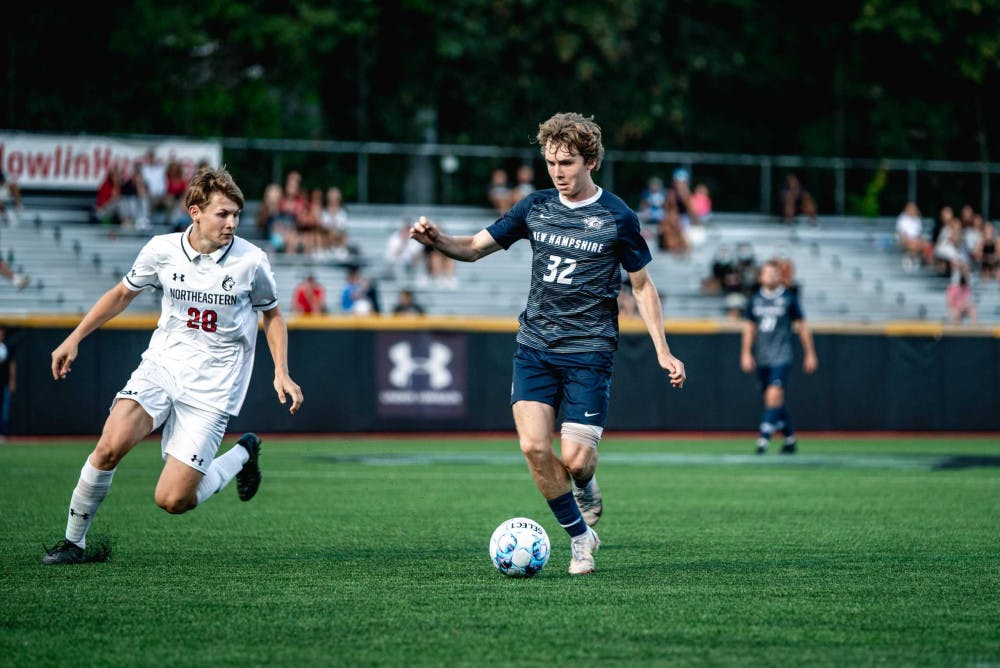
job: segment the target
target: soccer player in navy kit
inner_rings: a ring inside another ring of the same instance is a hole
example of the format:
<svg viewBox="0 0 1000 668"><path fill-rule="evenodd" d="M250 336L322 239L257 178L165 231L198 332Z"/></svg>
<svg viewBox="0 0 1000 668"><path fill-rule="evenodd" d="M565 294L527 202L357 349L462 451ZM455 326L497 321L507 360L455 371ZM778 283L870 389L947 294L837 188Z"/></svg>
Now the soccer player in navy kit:
<svg viewBox="0 0 1000 668"><path fill-rule="evenodd" d="M760 270L760 289L751 296L746 307L741 349L741 369L748 374L756 368L763 393L764 408L757 445L757 454L764 454L775 431L781 430L785 437L781 453L793 455L798 447L785 401L785 392L789 369L793 361L792 332L797 328L804 354L803 368L806 373L813 373L818 366L813 340L796 296L781 285L779 268L775 261L767 261Z"/></svg>
<svg viewBox="0 0 1000 668"><path fill-rule="evenodd" d="M681 388L686 378L683 362L672 355L665 337L659 296L646 268L652 257L640 230L637 216L621 199L595 185L591 174L599 168L604 154L599 126L591 119L575 113L559 113L540 125L537 140L555 188L529 193L493 224L473 236L449 236L423 217L413 226L411 236L455 259L472 262L525 238L532 245L532 276L526 308L519 316L518 346L513 362L512 408L521 448L534 480L558 520L571 538L570 574L591 573L594 569L594 553L601 542L593 528L603 511L603 500L595 479L597 449L607 417L614 356L618 341L617 298L621 283L620 266L627 270L640 314L652 339L659 366L668 372L671 385ZM561 430L561 458L552 450L551 437L560 406L564 415Z"/></svg>

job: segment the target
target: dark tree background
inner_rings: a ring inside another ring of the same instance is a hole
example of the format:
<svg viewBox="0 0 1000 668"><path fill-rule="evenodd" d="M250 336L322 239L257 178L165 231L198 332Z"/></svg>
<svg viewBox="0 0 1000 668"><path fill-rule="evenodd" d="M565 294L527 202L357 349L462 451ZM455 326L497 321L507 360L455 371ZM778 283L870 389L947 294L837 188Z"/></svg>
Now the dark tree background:
<svg viewBox="0 0 1000 668"><path fill-rule="evenodd" d="M19 7L6 9L0 58L0 128L51 132L138 133L223 137L306 138L407 142L425 139L428 113L438 142L525 147L539 121L555 112L573 110L595 115L606 131L606 145L617 149L992 161L1000 150L1000 0L842 0L834 3L758 2L747 0L632 0L553 3L531 0L288 2L160 2L140 1Z"/></svg>

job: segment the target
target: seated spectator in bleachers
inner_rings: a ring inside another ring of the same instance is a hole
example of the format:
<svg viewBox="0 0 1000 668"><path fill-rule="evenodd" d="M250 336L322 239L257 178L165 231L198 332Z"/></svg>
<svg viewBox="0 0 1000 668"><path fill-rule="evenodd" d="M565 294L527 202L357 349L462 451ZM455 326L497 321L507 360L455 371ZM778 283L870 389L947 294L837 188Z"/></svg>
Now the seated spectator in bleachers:
<svg viewBox="0 0 1000 668"><path fill-rule="evenodd" d="M994 223L988 222L983 225L983 234L973 254L978 263L981 279L990 280L1000 279L1000 254L997 247L997 236Z"/></svg>
<svg viewBox="0 0 1000 668"><path fill-rule="evenodd" d="M515 183L514 187L510 190L509 202L508 209L525 197L535 191L534 180L534 172L533 167L529 164L521 164L516 171Z"/></svg>
<svg viewBox="0 0 1000 668"><path fill-rule="evenodd" d="M977 319L977 309L972 297L972 292L968 268L958 270L954 273L946 289L946 303L951 323L960 323L967 319L974 324Z"/></svg>
<svg viewBox="0 0 1000 668"><path fill-rule="evenodd" d="M502 215L509 210L511 202L511 190L509 186L507 172L501 168L496 168L491 174L491 179L487 195L490 203L498 215Z"/></svg>
<svg viewBox="0 0 1000 668"><path fill-rule="evenodd" d="M123 202L122 211L126 214L121 217L120 226L128 229L147 230L151 227L149 219L143 216L142 201L147 198L145 183L142 176L142 165L138 162L134 162L131 167L123 172L120 187L121 198Z"/></svg>
<svg viewBox="0 0 1000 668"><path fill-rule="evenodd" d="M694 209L692 202L692 192L690 186L690 174L686 169L678 168L673 172L671 185L668 189L674 192L682 230L686 238L691 227L701 223Z"/></svg>
<svg viewBox="0 0 1000 668"><path fill-rule="evenodd" d="M167 194L166 166L157 158L154 148L149 148L145 154L140 165L140 173L145 186L145 192L140 201L140 211L137 226L141 227L140 221L145 220L151 223L160 222L167 216L172 208L173 201Z"/></svg>
<svg viewBox="0 0 1000 668"><path fill-rule="evenodd" d="M679 205L679 199L676 192L673 188L669 188L665 191L664 208L664 213L657 226L657 247L661 250L680 255L686 255L690 249L687 236L684 231Z"/></svg>
<svg viewBox="0 0 1000 668"><path fill-rule="evenodd" d="M932 251L932 245L923 232L923 224L919 208L915 202L910 201L906 203L902 211L897 218L895 228L897 240L904 253L903 260L904 269L911 270L917 268L927 261Z"/></svg>
<svg viewBox="0 0 1000 668"><path fill-rule="evenodd" d="M343 203L343 195L339 187L333 186L327 189L325 196L325 203L320 215L320 222L325 238L325 245L331 252L332 258L340 260L347 260L351 253L348 242L348 215Z"/></svg>
<svg viewBox="0 0 1000 668"><path fill-rule="evenodd" d="M294 289L292 299L292 311L304 315L319 315L327 312L325 288L317 281L314 275L310 273Z"/></svg>
<svg viewBox="0 0 1000 668"><path fill-rule="evenodd" d="M412 222L408 219L404 219L399 229L395 231L387 238L384 253L384 258L388 266L388 273L397 280L403 278L410 279L420 268L420 263L425 260L424 246L410 236L410 229Z"/></svg>
<svg viewBox="0 0 1000 668"><path fill-rule="evenodd" d="M176 231L183 231L191 221L185 205L185 198L189 180L184 173L183 165L178 160L172 160L167 163L165 170L166 187L167 219L168 225Z"/></svg>
<svg viewBox="0 0 1000 668"><path fill-rule="evenodd" d="M291 228L291 232L286 237L286 252L296 252L298 242L296 232L299 218L308 206L306 197L302 190L302 177L299 171L291 170L286 175L280 206L281 216Z"/></svg>
<svg viewBox="0 0 1000 668"><path fill-rule="evenodd" d="M412 290L404 288L398 293L397 302L393 309L393 315L425 315L425 308L417 302Z"/></svg>
<svg viewBox="0 0 1000 668"><path fill-rule="evenodd" d="M305 205L300 209L296 217L294 253L312 255L324 249L326 240L325 231L321 224L321 219L324 206L324 192L318 188L313 188L309 192Z"/></svg>
<svg viewBox="0 0 1000 668"><path fill-rule="evenodd" d="M969 253L973 268L978 268L979 261L975 254L975 250L978 248L983 237L984 221L983 216L975 212L967 221L963 220L962 232L963 244Z"/></svg>
<svg viewBox="0 0 1000 668"><path fill-rule="evenodd" d="M264 192L257 210L256 219L256 226L257 234L267 240L270 249L275 252L283 252L286 246L286 235L291 229L286 217L281 212L282 187L276 183L270 183L265 187Z"/></svg>
<svg viewBox="0 0 1000 668"><path fill-rule="evenodd" d="M690 201L692 211L697 217L699 223L706 223L710 220L712 212L712 202L707 184L702 183L698 183L695 188Z"/></svg>
<svg viewBox="0 0 1000 668"><path fill-rule="evenodd" d="M813 197L804 187L796 174L788 172L784 183L779 192L780 209L783 222L788 223L795 223L799 216L804 216L811 223L816 224L818 208Z"/></svg>
<svg viewBox="0 0 1000 668"><path fill-rule="evenodd" d="M363 274L360 267L355 264L347 268L346 282L341 292L341 307L344 313L358 315L378 314L381 312L376 284Z"/></svg>
<svg viewBox="0 0 1000 668"><path fill-rule="evenodd" d="M701 281L701 291L705 294L714 295L742 290L742 273L737 267L735 257L730 246L722 244L717 248L713 257L709 275Z"/></svg>
<svg viewBox="0 0 1000 668"><path fill-rule="evenodd" d="M942 228L933 252L936 273L940 276L950 276L963 269L968 269L970 262L968 251L965 247L960 218L952 218L946 226Z"/></svg>
<svg viewBox="0 0 1000 668"><path fill-rule="evenodd" d="M0 168L0 216L8 225L15 226L20 222L19 219L23 211L23 203L20 189L17 183L8 180L1 166Z"/></svg>
<svg viewBox="0 0 1000 668"><path fill-rule="evenodd" d="M935 221L929 240L932 245L936 245L940 238L941 230L949 224L954 217L954 215L952 207L945 205L939 210L939 214Z"/></svg>
<svg viewBox="0 0 1000 668"><path fill-rule="evenodd" d="M644 230L653 230L648 232L644 236L660 236L660 224L666 213L666 200L667 194L661 178L654 176L649 178L645 190L641 193L637 213L640 222Z"/></svg>
<svg viewBox="0 0 1000 668"><path fill-rule="evenodd" d="M131 214L127 200L123 199L122 190L123 174L120 166L116 164L109 168L96 193L94 215L96 221L103 225L118 227L124 220L131 220Z"/></svg>

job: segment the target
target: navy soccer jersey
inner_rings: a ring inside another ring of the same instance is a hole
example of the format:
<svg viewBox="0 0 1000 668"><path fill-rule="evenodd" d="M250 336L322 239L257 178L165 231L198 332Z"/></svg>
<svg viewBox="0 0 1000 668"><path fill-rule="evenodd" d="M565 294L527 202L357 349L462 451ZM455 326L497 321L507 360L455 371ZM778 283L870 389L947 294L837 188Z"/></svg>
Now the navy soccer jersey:
<svg viewBox="0 0 1000 668"><path fill-rule="evenodd" d="M754 343L754 356L758 367L772 367L791 364L793 360L792 323L804 318L797 296L780 287L773 291L759 290L752 295L748 301L744 318L756 323L757 331Z"/></svg>
<svg viewBox="0 0 1000 668"><path fill-rule="evenodd" d="M621 285L620 266L628 272L638 271L651 261L651 254L641 234L636 214L618 197L599 188L595 197L581 202L565 202L556 189L536 191L521 200L486 230L504 250L520 239L528 239L533 251L531 283L525 310L520 315L517 342L528 347L556 352L614 351L618 346L617 298Z"/></svg>

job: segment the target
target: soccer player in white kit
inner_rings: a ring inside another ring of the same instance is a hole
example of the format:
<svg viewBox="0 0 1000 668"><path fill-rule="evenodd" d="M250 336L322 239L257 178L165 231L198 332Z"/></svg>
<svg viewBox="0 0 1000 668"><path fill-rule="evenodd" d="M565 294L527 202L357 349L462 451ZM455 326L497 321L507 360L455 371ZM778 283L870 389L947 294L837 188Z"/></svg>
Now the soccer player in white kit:
<svg viewBox="0 0 1000 668"><path fill-rule="evenodd" d="M73 564L104 556L85 555L87 530L109 489L118 463L136 444L162 425L161 447L164 465L154 493L156 504L173 515L188 512L236 478L240 500L249 501L258 490L260 440L252 433L245 434L231 449L216 458L230 415L238 415L250 383L260 310L263 314L263 327L275 368L274 385L279 401L296 414L303 400L302 391L289 375L287 360L287 331L267 255L255 245L235 235L245 199L226 168L203 168L192 178L184 200L192 221L187 231L155 236L144 246L124 280L101 297L74 330L52 353L52 374L56 380L67 378L82 339L122 312L144 288L163 288L161 315L139 365L114 400L99 441L85 463L70 502L65 538L42 558L44 564Z"/></svg>

